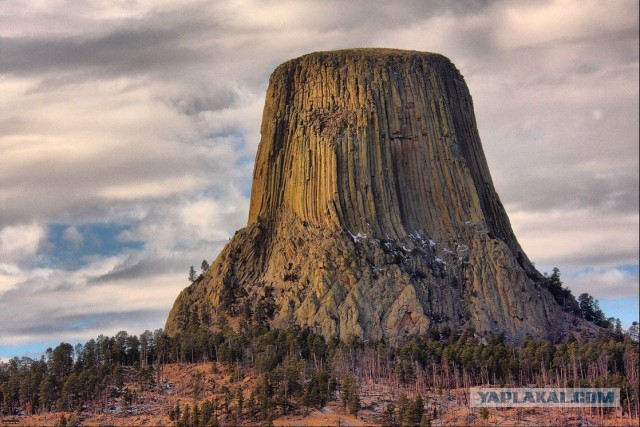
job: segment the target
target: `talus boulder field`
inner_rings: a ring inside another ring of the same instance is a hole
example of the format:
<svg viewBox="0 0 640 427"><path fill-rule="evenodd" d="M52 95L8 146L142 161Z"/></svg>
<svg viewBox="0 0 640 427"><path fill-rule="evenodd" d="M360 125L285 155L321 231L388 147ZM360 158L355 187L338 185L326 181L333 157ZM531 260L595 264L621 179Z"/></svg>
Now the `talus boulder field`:
<svg viewBox="0 0 640 427"><path fill-rule="evenodd" d="M255 163L248 224L234 236L203 276L179 295L167 320L166 331L172 335L194 324L210 327L220 313L241 316L250 312L267 318L275 326L302 325L325 335L397 342L408 336L442 330L470 328L480 337L502 332L512 341L522 341L527 334L537 338L558 339L564 332L569 317L541 284L543 276L534 268L517 241L504 208L494 188L477 129L471 96L460 72L446 57L437 54L385 49L354 49L314 53L283 63L271 75L264 109L260 142Z"/></svg>

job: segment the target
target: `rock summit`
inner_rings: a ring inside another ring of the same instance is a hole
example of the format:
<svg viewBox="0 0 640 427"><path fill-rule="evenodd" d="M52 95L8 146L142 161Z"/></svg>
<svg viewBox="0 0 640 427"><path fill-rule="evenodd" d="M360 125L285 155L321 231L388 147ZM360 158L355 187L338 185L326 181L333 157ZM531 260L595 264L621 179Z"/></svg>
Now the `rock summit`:
<svg viewBox="0 0 640 427"><path fill-rule="evenodd" d="M302 325L326 336L397 342L408 336L436 331L470 329L481 338L502 332L509 340L520 341L528 334L535 338L556 339L566 315L541 283L543 276L535 269L517 241L504 208L494 188L479 137L471 96L462 75L446 57L438 54L386 49L354 49L309 54L282 64L271 75L264 108L260 142L255 163L248 223L229 242L207 272L179 295L167 320L166 331L172 335L192 325L212 327L218 314L264 316L273 326Z"/></svg>

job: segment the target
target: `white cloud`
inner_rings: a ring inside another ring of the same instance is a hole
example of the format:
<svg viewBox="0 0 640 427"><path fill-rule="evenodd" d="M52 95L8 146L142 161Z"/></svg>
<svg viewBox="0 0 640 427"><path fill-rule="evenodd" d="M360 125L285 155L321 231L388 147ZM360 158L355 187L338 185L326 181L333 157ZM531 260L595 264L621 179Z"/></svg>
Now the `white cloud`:
<svg viewBox="0 0 640 427"><path fill-rule="evenodd" d="M43 227L35 223L26 225L8 226L0 229L0 256L3 261L21 261L28 257L34 256L45 235Z"/></svg>
<svg viewBox="0 0 640 427"><path fill-rule="evenodd" d="M74 226L66 228L62 235L62 239L72 244L75 248L79 248L84 242L84 237L80 231Z"/></svg>
<svg viewBox="0 0 640 427"><path fill-rule="evenodd" d="M0 346L51 340L50 334L55 334L54 340L78 340L104 333L114 333L120 330L134 330L138 333L145 329L163 327L156 316L170 306L181 283L186 283L186 274L174 273L164 271L124 282L116 280L103 282L98 285L92 284L91 280L113 271L123 262L124 254L112 257L100 258L81 269L74 271L64 271L53 269L37 269L30 271L20 271L11 266L0 265L0 291L7 277L14 277L14 282L0 298L0 321L3 325L3 334L0 338ZM150 313L155 315L139 318L132 322L129 313Z"/></svg>
<svg viewBox="0 0 640 427"><path fill-rule="evenodd" d="M638 3L634 0L612 2L561 0L538 2L483 1L453 2L340 0L275 2L258 0L100 2L7 0L0 18L0 83L4 91L0 101L0 263L0 304L11 304L17 317L0 318L7 331L4 343L38 341L47 336L84 338L114 330L162 326L173 299L185 284L188 266L214 257L234 231L246 223L253 159L260 137L260 124L268 75L280 62L311 51L361 46L391 47L439 52L449 56L464 75L473 96L480 134L495 184L525 251L539 266L559 266L566 278L592 267L570 283L600 298L603 288L621 296L634 279L614 269L617 264L638 264ZM81 243L80 226L87 223L113 223L130 225L120 238L145 243L143 248L88 258L89 264L76 271L36 268L33 261L45 239L48 224L66 224L66 238ZM66 326L97 313L95 323L82 329ZM41 318L46 315L57 327L49 330ZM33 316L18 311L33 308ZM108 318L109 306L118 314ZM99 303L107 297L114 303Z"/></svg>
<svg viewBox="0 0 640 427"><path fill-rule="evenodd" d="M0 298L3 293L11 289L22 279L21 275L22 273L19 267L15 264L11 264L1 263L0 266Z"/></svg>
<svg viewBox="0 0 640 427"><path fill-rule="evenodd" d="M502 24L496 34L498 43L505 47L510 48L544 44L592 37L594 33L607 33L632 32L637 31L638 18L629 12L628 3L623 1L605 2L594 0L554 0L556 1L520 3L501 8L500 16Z"/></svg>
<svg viewBox="0 0 640 427"><path fill-rule="evenodd" d="M149 198L166 197L174 194L192 190L205 185L207 181L191 176L184 176L167 179L151 180L144 182L132 182L121 185L114 185L108 186L99 191L98 195L107 199L114 199L137 200Z"/></svg>
<svg viewBox="0 0 640 427"><path fill-rule="evenodd" d="M541 265L550 266L566 266L574 269L581 265L599 267L626 264L638 264L637 252L639 244L638 214L603 215L588 209L539 212L511 210L507 207L515 234L531 260Z"/></svg>
<svg viewBox="0 0 640 427"><path fill-rule="evenodd" d="M564 278L564 284L570 288L576 297L582 293L586 292L598 298L639 298L638 276L616 268L599 268L583 271L571 276Z"/></svg>

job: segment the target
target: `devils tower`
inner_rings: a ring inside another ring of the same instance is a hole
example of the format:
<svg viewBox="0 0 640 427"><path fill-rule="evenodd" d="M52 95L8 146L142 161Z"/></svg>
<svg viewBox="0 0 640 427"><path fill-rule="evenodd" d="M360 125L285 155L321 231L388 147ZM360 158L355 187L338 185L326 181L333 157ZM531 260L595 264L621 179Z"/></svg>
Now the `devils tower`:
<svg viewBox="0 0 640 427"><path fill-rule="evenodd" d="M480 337L503 332L509 340L520 341L527 335L548 339L557 338L566 316L548 291L540 286L542 277L520 247L491 179L478 132L471 97L462 75L448 59L438 54L382 49L356 49L308 54L280 65L270 76L253 179L248 226L238 231L203 276L179 295L166 322L166 331L172 335L193 325L210 327L219 314L235 316L259 312L274 326L301 325L329 337L397 340L446 327L456 330L471 329Z"/></svg>

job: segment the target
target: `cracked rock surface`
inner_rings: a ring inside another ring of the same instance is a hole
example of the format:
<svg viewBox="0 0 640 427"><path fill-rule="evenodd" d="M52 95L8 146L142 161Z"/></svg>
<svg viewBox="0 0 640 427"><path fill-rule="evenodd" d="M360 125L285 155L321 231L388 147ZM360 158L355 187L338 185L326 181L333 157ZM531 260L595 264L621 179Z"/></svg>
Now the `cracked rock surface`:
<svg viewBox="0 0 640 427"><path fill-rule="evenodd" d="M526 334L539 338L558 339L568 318L545 288L538 286L541 278L518 243L501 202L496 194L478 134L471 97L461 74L448 59L438 54L384 49L355 49L308 54L280 65L271 76L265 102L260 141L254 171L248 226L238 231L201 279L181 292L167 320L166 331L172 335L194 323L210 325L231 291L236 305L267 300L272 308L271 322L280 327L293 323L308 326L328 337L398 340L447 326L454 329L471 328L481 337L503 331L509 340L521 341Z"/></svg>

